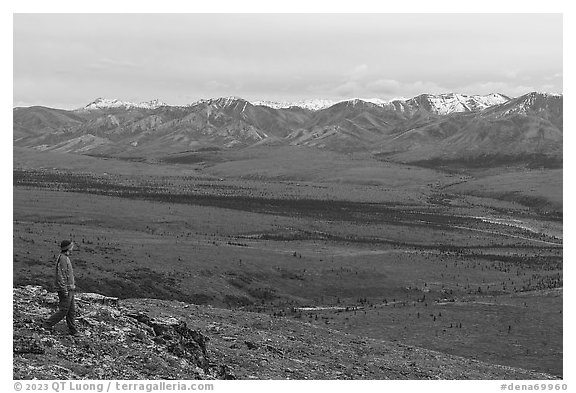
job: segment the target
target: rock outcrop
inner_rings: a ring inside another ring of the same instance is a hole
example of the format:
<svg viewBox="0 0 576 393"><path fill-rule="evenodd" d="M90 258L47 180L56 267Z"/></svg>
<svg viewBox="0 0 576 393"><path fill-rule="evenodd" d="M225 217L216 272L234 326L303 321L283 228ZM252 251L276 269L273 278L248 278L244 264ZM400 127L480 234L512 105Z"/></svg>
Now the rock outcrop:
<svg viewBox="0 0 576 393"><path fill-rule="evenodd" d="M118 299L83 292L77 295L78 323L83 334L78 337L68 335L66 324L61 321L51 333L38 325L57 308L57 296L38 286L26 286L13 289L13 379L20 379L221 379L515 379L555 379L559 377L527 370L491 364L394 342L365 338L287 318L156 299Z"/></svg>
<svg viewBox="0 0 576 393"><path fill-rule="evenodd" d="M14 379L229 379L233 377L223 365L210 362L206 348L208 338L199 331L189 328L184 321L173 318L153 318L142 312L128 312L118 305L118 299L90 293L77 294L78 323L81 333L78 337L68 335L65 323L60 322L51 333L40 327L40 323L52 313L58 304L57 296L38 286L27 286L13 289L13 325Z"/></svg>

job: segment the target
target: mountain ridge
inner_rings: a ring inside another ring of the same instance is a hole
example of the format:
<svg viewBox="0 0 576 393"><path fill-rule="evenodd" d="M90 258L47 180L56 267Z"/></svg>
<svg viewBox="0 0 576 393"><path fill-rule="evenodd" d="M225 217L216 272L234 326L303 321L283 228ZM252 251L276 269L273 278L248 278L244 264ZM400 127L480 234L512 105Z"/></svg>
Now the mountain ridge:
<svg viewBox="0 0 576 393"><path fill-rule="evenodd" d="M117 108L131 109L133 108L150 109L154 109L158 108L162 106L167 106L167 104L163 102L158 99L154 99L149 101L137 103L129 102L125 101L121 101L117 99L113 99L103 98L99 97L90 103L85 106L81 108L76 109L76 111L90 111L106 109Z"/></svg>
<svg viewBox="0 0 576 393"><path fill-rule="evenodd" d="M324 109L314 110L299 107L277 108L255 104L239 97L223 97L198 101L188 106L168 106L157 100L132 106L117 100L97 100L98 109L69 111L42 107L17 108L13 112L13 141L16 146L84 154L118 156L152 157L204 148L233 149L249 147L256 144L305 146L345 153L358 152L385 154L391 159L403 162L413 162L422 159L455 159L488 154L505 155L542 154L562 158L563 96L533 92L513 99L497 93L484 96L456 94L431 95L425 94L403 101L396 100L383 104L356 99L341 101Z"/></svg>
<svg viewBox="0 0 576 393"><path fill-rule="evenodd" d="M169 105L157 99L144 102L136 103L120 100L113 98L98 98L83 107L74 110L94 110L116 108L135 108L154 109L161 106L184 107L188 107L207 102L212 102L220 100L241 100L249 102L255 106L264 106L276 109L285 109L293 107L297 107L314 111L325 109L342 102L351 101L362 101L371 103L380 106L387 106L396 103L416 102L420 97L426 97L435 100L455 99L460 101L465 100L474 100L482 102L485 107L499 104L512 99L500 93L492 93L485 95L471 95L456 93L443 93L441 94L423 94L407 99L400 99L396 98L387 100L378 98L347 98L338 100L330 99L312 99L292 101L248 100L235 96L222 97L206 99L201 99L185 105ZM448 109L438 108L438 111L445 114Z"/></svg>

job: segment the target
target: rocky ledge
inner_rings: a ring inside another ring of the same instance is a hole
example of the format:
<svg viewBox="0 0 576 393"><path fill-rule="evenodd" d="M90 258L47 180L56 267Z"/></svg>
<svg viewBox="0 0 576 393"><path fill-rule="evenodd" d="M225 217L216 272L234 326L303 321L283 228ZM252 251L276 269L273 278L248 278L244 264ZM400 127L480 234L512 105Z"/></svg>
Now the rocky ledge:
<svg viewBox="0 0 576 393"><path fill-rule="evenodd" d="M209 362L206 346L208 338L198 330L190 329L184 321L169 317L159 317L153 318L142 312L128 310L119 305L119 299L91 293L79 293L76 298L80 336L69 336L64 322L59 323L52 332L39 327L40 323L56 309L58 302L57 295L37 286L27 286L13 289L13 344L14 362L13 379L234 379L225 366Z"/></svg>
<svg viewBox="0 0 576 393"><path fill-rule="evenodd" d="M57 308L57 296L38 286L26 286L13 289L13 379L287 379L554 379L558 377L522 369L490 364L397 343L364 338L294 320L261 314L192 305L180 302L151 299L118 299L90 293L77 294L78 323L83 335L69 336L64 322L59 323L51 333L38 325Z"/></svg>

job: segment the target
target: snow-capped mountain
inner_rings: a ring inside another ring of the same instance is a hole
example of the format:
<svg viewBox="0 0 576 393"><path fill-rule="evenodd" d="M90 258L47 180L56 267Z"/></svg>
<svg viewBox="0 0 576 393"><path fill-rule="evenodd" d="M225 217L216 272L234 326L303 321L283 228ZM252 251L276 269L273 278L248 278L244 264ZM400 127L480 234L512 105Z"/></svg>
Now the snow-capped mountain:
<svg viewBox="0 0 576 393"><path fill-rule="evenodd" d="M252 104L256 106L264 106L276 109L284 109L292 107L297 107L313 111L317 111L325 109L342 102L354 102L361 101L370 103L381 106L388 103L390 101L377 98L351 98L349 99L338 100L316 99L305 100L290 102L281 102L261 100L259 101L253 101Z"/></svg>
<svg viewBox="0 0 576 393"><path fill-rule="evenodd" d="M366 102L374 104L379 106L383 106L391 101L377 98L355 98L351 101L357 100Z"/></svg>
<svg viewBox="0 0 576 393"><path fill-rule="evenodd" d="M237 106L239 103L243 105L249 102L240 97L234 96L229 96L227 97L223 97L206 99L202 99L194 102L187 107L191 107L201 105L207 105L222 108L233 106Z"/></svg>
<svg viewBox="0 0 576 393"><path fill-rule="evenodd" d="M157 99L145 102L137 103L127 102L116 99L98 98L79 110L88 110L86 111L109 109L119 108L130 109L134 108L149 109L156 109L162 106L168 105Z"/></svg>
<svg viewBox="0 0 576 393"><path fill-rule="evenodd" d="M285 101L281 102L261 100L251 101L250 104L256 106L263 106L275 109L285 109L293 107L301 108L313 111L319 111L343 102L357 103L361 101L373 104L383 108L409 114L422 110L438 115L444 115L463 112L475 112L510 101L509 97L497 93L486 95L470 95L449 93L436 95L426 94L408 99L402 99L386 100L378 98L354 98L341 100L313 99L289 102ZM98 98L86 106L77 110L84 111L89 111L122 108L127 109L137 108L146 109L155 109L168 105L157 99L145 102L135 103L116 99ZM186 106L191 107L202 104L208 104L223 107L240 102L245 103L249 102L239 97L232 96L210 99L201 99Z"/></svg>
<svg viewBox="0 0 576 393"><path fill-rule="evenodd" d="M304 100L292 102L286 102L264 101L253 101L252 104L256 106L264 106L276 109L283 109L293 107L297 107L314 111L325 109L341 101L321 99L312 99L310 100Z"/></svg>
<svg viewBox="0 0 576 393"><path fill-rule="evenodd" d="M508 102L511 99L501 94L495 93L487 95L468 95L452 93L434 95L425 94L403 101L396 100L382 105L385 107L412 114L419 111L424 111L438 115L447 115L452 113L473 112L481 111L490 107Z"/></svg>
<svg viewBox="0 0 576 393"><path fill-rule="evenodd" d="M139 108L150 109L155 109L163 106L167 106L167 104L157 99L154 99L149 101L136 104L134 105Z"/></svg>
<svg viewBox="0 0 576 393"><path fill-rule="evenodd" d="M482 110L492 106L499 105L508 102L511 98L498 93L493 93L488 95L473 95L471 96L459 95L463 97L468 97L466 101L468 106L472 110Z"/></svg>
<svg viewBox="0 0 576 393"><path fill-rule="evenodd" d="M479 111L489 107L507 102L511 99L501 94L495 93L487 95L470 95L451 93L437 95L425 94L409 99L398 99L388 100L377 98L354 98L337 101L320 99L291 102L257 101L253 101L252 104L278 109L294 107L298 107L315 111L322 110L339 103L346 102L356 103L360 101L366 102L383 107L383 108L405 112L413 113L419 110L426 110L431 113L439 115L443 115L454 113Z"/></svg>
<svg viewBox="0 0 576 393"><path fill-rule="evenodd" d="M545 120L553 124L557 129L563 129L563 95L557 94L532 92L510 100L503 104L493 106L481 112L487 116L493 116L497 118L505 118L510 116L537 117Z"/></svg>
<svg viewBox="0 0 576 393"><path fill-rule="evenodd" d="M546 154L561 157L563 120L563 97L559 95L534 92L512 99L500 94L481 95L447 94L425 94L406 100L399 99L388 102L378 99L354 99L341 101L315 100L275 105L289 108L299 104L312 110L276 110L263 106L263 102L250 102L238 97L226 97L202 100L187 106L158 108L164 104L156 100L137 104L110 99L98 99L79 110L71 111L42 107L13 109L13 142L22 147L63 150L85 154L123 154L128 151L137 151L144 155L164 154L202 147L217 148L241 148L256 144L285 145L299 145L343 152L364 151L375 151L388 154L395 159L407 161L448 157L465 157L475 154L516 154L521 158L523 154Z"/></svg>
<svg viewBox="0 0 576 393"><path fill-rule="evenodd" d="M496 106L493 110L500 110L502 115L506 115L515 113L518 114L526 114L532 111L553 110L558 111L558 107L562 105L562 95L549 93L532 92L520 97L508 101L506 105L501 108Z"/></svg>

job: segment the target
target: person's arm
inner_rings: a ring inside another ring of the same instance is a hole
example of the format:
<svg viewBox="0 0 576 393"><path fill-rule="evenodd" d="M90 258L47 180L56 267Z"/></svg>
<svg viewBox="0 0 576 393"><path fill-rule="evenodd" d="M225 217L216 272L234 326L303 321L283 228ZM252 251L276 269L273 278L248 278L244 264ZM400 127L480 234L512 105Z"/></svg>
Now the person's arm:
<svg viewBox="0 0 576 393"><path fill-rule="evenodd" d="M75 290L75 281L74 277L73 268L71 262L69 258L66 258L67 262L68 272L68 278L67 285L69 290Z"/></svg>
<svg viewBox="0 0 576 393"><path fill-rule="evenodd" d="M59 255L57 263L56 274L56 282L57 290L60 291L68 292L68 262L64 259L63 261L63 255Z"/></svg>

